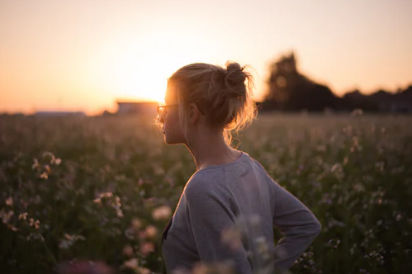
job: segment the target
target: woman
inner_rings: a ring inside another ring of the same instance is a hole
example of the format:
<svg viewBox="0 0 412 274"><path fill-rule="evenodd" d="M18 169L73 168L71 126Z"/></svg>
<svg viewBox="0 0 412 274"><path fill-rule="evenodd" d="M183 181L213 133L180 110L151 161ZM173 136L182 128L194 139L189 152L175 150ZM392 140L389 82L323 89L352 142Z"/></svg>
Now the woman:
<svg viewBox="0 0 412 274"><path fill-rule="evenodd" d="M256 116L256 109L251 97L253 78L237 63L227 63L226 68L202 63L188 64L179 69L169 78L165 99L165 105L158 107L158 120L162 126L165 142L169 144L184 144L193 156L196 166L196 171L186 184L176 209L162 237L162 251L167 273L180 269L192 270L196 264L230 263L236 273L251 273L262 265L262 256L252 256L256 249L253 237L266 240L266 251L271 255L276 269L287 270L312 242L321 229L320 223L307 207L291 194L276 183L266 172L262 166L245 152L231 148L231 131L236 131L250 124ZM253 231L244 227L247 223L240 225L244 235L236 246L236 236L231 244L227 242L227 231L239 225L239 218L256 217ZM275 247L273 232L274 226L280 229L284 236Z"/></svg>

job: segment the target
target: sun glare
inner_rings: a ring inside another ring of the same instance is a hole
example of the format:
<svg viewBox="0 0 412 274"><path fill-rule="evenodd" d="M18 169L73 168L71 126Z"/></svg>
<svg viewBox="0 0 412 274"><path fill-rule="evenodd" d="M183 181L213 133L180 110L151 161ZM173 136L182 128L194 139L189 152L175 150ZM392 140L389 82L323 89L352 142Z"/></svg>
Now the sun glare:
<svg viewBox="0 0 412 274"><path fill-rule="evenodd" d="M135 41L123 41L125 44L121 47L108 44L95 58L94 63L97 64L97 74L99 85L104 85L104 89L109 89L112 94L117 98L135 100L163 102L164 100L167 79L176 70L186 64L198 61L200 59L205 59L204 55L198 45L189 44L191 41L186 41L172 42L177 40L172 37L161 36L157 37L151 37L144 43L139 44Z"/></svg>

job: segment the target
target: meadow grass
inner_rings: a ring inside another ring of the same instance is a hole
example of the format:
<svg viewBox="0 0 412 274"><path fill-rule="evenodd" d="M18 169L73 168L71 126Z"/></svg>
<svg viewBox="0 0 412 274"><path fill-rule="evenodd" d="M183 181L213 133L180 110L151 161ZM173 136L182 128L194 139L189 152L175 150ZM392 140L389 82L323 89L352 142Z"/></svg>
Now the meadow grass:
<svg viewBox="0 0 412 274"><path fill-rule="evenodd" d="M185 184L196 168L188 151L182 146L166 146L162 135L153 124L153 117L0 117L0 253L0 273L53 273L58 265L73 259L105 262L122 273L138 273L161 272L162 266L160 235L175 207ZM272 178L307 205L321 222L323 230L291 269L291 273L411 273L412 266L412 116L344 115L300 115L262 114L250 127L236 136L234 143L262 164ZM275 228L276 241L283 237Z"/></svg>

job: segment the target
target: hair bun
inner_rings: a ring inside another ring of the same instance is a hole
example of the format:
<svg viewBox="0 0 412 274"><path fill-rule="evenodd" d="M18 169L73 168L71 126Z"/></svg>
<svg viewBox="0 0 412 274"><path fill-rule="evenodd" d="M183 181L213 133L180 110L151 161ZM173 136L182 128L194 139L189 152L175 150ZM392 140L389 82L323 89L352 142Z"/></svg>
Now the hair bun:
<svg viewBox="0 0 412 274"><path fill-rule="evenodd" d="M245 72L243 72L243 67L241 67L238 62L233 62L228 61L226 64L225 87L226 96L238 98L239 96L243 96L243 98L246 94L246 90L245 81L247 76Z"/></svg>
<svg viewBox="0 0 412 274"><path fill-rule="evenodd" d="M232 62L228 61L226 63L226 68L228 72L235 71L243 71L243 69L240 65L240 64L236 62Z"/></svg>

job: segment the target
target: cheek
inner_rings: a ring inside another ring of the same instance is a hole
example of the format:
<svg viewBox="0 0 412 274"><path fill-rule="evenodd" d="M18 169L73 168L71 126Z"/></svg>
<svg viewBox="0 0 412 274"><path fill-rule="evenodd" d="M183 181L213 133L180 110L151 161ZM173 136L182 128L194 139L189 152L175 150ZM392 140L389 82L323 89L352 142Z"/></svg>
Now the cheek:
<svg viewBox="0 0 412 274"><path fill-rule="evenodd" d="M178 114L174 115L166 115L164 126L165 130L165 142L168 144L175 144L186 143L185 138L183 132L180 127L179 122Z"/></svg>
<svg viewBox="0 0 412 274"><path fill-rule="evenodd" d="M178 125L179 121L178 114L171 112L169 113L167 113L164 120L164 124L165 128L176 128Z"/></svg>

